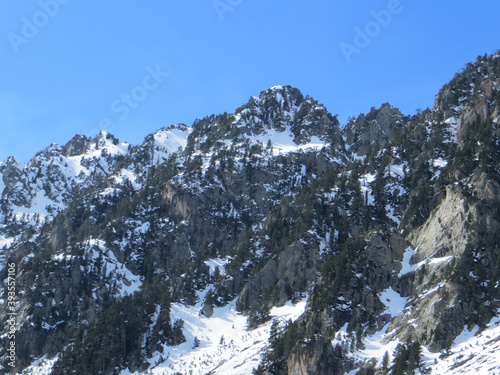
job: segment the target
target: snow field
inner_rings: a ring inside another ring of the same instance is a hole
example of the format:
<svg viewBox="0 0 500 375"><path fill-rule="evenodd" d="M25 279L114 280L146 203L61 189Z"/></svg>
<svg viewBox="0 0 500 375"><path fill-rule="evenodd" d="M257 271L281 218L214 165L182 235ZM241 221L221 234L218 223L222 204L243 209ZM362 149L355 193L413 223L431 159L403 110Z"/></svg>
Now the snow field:
<svg viewBox="0 0 500 375"><path fill-rule="evenodd" d="M253 330L247 331L247 318L236 311L236 300L224 307L214 309L214 313L210 318L200 315L205 295L209 291L210 287L198 294L199 302L194 306L187 306L177 303L172 305L171 312L172 322L181 318L184 322L183 332L187 340L184 344L174 347L164 346L163 353L157 353L148 361L152 364L151 374L168 375L177 373L199 375L210 373L214 375L243 375L251 374L253 369L259 365L263 351L268 344L269 334L273 319L284 321L290 319L295 320L305 311L306 299L294 305L290 302L281 307L276 307L271 310L271 320ZM132 374L128 371L122 371L121 375ZM199 346L195 347L195 336L199 342Z"/></svg>

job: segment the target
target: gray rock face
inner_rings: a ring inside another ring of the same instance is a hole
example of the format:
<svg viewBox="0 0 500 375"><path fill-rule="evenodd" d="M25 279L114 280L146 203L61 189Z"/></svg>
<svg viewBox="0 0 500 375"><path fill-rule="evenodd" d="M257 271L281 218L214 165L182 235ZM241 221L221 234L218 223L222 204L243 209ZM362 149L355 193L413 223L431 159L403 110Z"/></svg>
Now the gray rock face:
<svg viewBox="0 0 500 375"><path fill-rule="evenodd" d="M79 135L77 135L63 147L62 152L63 155L69 157L76 156L84 154L91 141L88 137Z"/></svg>
<svg viewBox="0 0 500 375"><path fill-rule="evenodd" d="M297 345L287 362L288 370L288 375L329 375L340 374L341 366L334 362L334 352L331 344L328 340L320 339L310 343L301 343Z"/></svg>
<svg viewBox="0 0 500 375"><path fill-rule="evenodd" d="M19 352L27 363L35 357L64 351L70 341L80 348L91 348L105 366L106 353L100 352L99 333L92 327L130 293L137 297L133 308L149 306L148 318L136 324L145 334L127 345L140 348L134 369L163 347L156 337L177 345L182 333L168 341L171 328L168 309L171 303L200 304L201 314L211 318L218 308L234 302L240 313L249 315L250 328L269 320L272 308L308 295L309 303L289 335L284 332L282 346L275 347L276 373L283 374L334 374L359 368L366 373L383 372L374 361L359 363L354 351L362 349L367 336L386 331L385 343L395 339L406 344L418 341L434 352L447 347L466 325L485 324L498 306L500 205L498 97L498 74L489 59L469 68L441 91L434 108L410 118L388 104L352 120L342 132L336 119L320 104L290 87L273 87L232 113L197 120L191 130L179 125L149 136L141 146L133 147L104 132L94 139L77 136L65 146L50 145L26 166L12 158L0 165L3 188L0 234L17 238L0 256L18 262L21 309L19 318L23 323L18 333ZM475 126L492 139L490 143L473 139ZM127 349L126 332L121 330L119 338L110 333L109 342L124 342ZM382 293L388 293L403 305L399 312ZM410 261L405 251L410 246L416 251ZM159 299L162 305L161 320L158 314ZM42 210L39 202L49 202Z"/></svg>
<svg viewBox="0 0 500 375"><path fill-rule="evenodd" d="M451 82L443 87L436 100L435 106L435 110L441 113L444 120L455 118L457 122L458 138L458 144L462 145L467 141L468 133L476 131L473 128L477 122L484 122L490 120L497 123L500 113L500 108L498 105L499 94L498 57L494 60L479 57L475 65L469 63L463 72L457 74Z"/></svg>
<svg viewBox="0 0 500 375"><path fill-rule="evenodd" d="M248 282L238 298L237 308L241 311L247 311L253 307L256 303L262 303L262 297L266 295L267 304L281 306L283 305L293 297L287 289L292 285L306 285L318 270L319 264L319 249L315 246L305 245L301 242L294 242L283 251L269 260L262 270Z"/></svg>
<svg viewBox="0 0 500 375"><path fill-rule="evenodd" d="M362 114L348 123L344 131L346 137L346 141L352 151L360 155L366 155L368 147L377 145L382 146L391 141L395 130L402 125L403 116L399 110L387 103L378 109L372 108L370 112L366 115Z"/></svg>
<svg viewBox="0 0 500 375"><path fill-rule="evenodd" d="M434 257L437 258L455 255L460 255L465 249L468 239L469 233L466 227L467 216L469 211L467 200L461 193L461 189L456 186L451 186L446 189L446 197L432 213L424 225L409 234L408 240L417 250L412 260L414 264Z"/></svg>

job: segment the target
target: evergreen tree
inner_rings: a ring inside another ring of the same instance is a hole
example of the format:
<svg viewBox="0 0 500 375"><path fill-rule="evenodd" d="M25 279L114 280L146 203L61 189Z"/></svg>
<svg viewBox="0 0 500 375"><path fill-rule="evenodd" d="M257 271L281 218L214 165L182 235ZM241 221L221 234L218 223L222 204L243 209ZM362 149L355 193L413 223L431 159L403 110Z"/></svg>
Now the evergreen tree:
<svg viewBox="0 0 500 375"><path fill-rule="evenodd" d="M195 348L198 348L200 345L200 341L196 335L194 338L193 346L193 350Z"/></svg>
<svg viewBox="0 0 500 375"><path fill-rule="evenodd" d="M390 361L389 353L386 351L383 357L382 364L382 368L384 371L385 374L387 372L389 367Z"/></svg>

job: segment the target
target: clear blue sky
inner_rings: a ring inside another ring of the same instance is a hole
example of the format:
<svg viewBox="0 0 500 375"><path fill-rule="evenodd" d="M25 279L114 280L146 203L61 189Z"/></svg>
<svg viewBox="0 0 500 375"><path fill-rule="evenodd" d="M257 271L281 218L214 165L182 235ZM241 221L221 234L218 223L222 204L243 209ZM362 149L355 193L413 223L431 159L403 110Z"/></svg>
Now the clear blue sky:
<svg viewBox="0 0 500 375"><path fill-rule="evenodd" d="M432 105L439 88L468 62L475 61L477 56L500 48L499 2L490 0L467 1L393 0L336 1L332 0L151 0L147 1L127 0L58 0L18 1L0 0L0 161L13 154L25 162L53 142L63 145L76 134L95 135L99 129L107 129L124 141L139 144L149 133L174 123L192 124L193 120L215 113L232 112L251 97L274 85L292 85L326 105L344 124L349 116L356 116L388 101L408 115ZM360 29L369 37L356 37Z"/></svg>

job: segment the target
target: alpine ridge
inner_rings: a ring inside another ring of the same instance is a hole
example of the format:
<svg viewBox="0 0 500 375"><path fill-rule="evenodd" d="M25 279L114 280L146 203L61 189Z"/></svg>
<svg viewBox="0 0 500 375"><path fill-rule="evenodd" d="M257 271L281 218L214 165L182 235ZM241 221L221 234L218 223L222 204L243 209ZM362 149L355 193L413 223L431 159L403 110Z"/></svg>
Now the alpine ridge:
<svg viewBox="0 0 500 375"><path fill-rule="evenodd" d="M189 125L180 124L158 130L139 145L127 144L104 130L94 138L77 135L64 146L53 144L25 164L12 156L0 164L0 312L1 370L10 374L206 374L217 375L438 374L499 373L500 303L500 54L478 56L438 92L434 107L409 116L387 103L349 120L344 127L321 103L290 86L275 86L252 98L232 114L210 115Z"/></svg>

